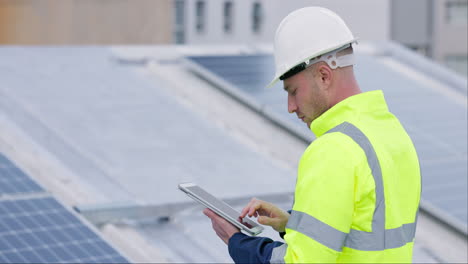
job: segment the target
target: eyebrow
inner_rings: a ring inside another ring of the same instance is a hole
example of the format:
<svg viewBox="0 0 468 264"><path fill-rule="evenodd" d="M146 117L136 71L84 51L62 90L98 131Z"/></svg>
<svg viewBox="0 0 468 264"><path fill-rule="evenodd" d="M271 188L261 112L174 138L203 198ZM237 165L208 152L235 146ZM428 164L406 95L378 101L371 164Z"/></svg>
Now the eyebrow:
<svg viewBox="0 0 468 264"><path fill-rule="evenodd" d="M289 88L291 87L288 86L284 86L283 89L287 92L289 92Z"/></svg>

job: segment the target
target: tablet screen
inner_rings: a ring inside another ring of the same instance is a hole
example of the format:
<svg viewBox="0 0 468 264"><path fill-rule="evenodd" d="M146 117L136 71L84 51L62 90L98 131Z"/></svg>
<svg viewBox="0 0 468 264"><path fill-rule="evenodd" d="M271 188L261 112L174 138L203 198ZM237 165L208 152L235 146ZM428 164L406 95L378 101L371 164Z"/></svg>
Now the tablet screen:
<svg viewBox="0 0 468 264"><path fill-rule="evenodd" d="M191 187L186 187L186 189L191 191L191 192L220 210L221 211L230 216L231 218L236 219L241 223L245 225L246 227L251 228L258 226L256 223L245 217L241 222L240 216L240 212L237 211L227 204L213 196L198 186L189 186Z"/></svg>

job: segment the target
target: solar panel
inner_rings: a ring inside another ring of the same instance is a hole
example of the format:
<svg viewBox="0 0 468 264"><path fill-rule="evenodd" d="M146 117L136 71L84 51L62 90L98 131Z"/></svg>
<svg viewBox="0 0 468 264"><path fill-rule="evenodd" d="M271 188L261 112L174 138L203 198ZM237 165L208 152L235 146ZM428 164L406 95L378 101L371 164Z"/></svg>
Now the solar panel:
<svg viewBox="0 0 468 264"><path fill-rule="evenodd" d="M0 154L0 263L122 263L129 263L116 250L111 247L90 228L83 223L55 199L51 197L32 179L16 166L4 155ZM36 198L27 198L35 194ZM42 195L38 199L37 195ZM1 195L9 195L4 197Z"/></svg>
<svg viewBox="0 0 468 264"><path fill-rule="evenodd" d="M367 91L379 89L383 90L391 111L398 117L411 136L419 155L423 180L423 188L422 198L433 205L459 220L460 224L466 226L468 220L467 203L467 128L467 113L466 105L457 104L450 98L428 87L426 83L421 82L409 77L406 72L399 71L391 67L378 57L362 54L356 54L357 63L355 70L358 81L363 91ZM208 71L231 84L241 92L252 98L263 107L268 107L288 122L288 126L296 126L301 123L286 111L286 95L280 82L270 89L264 89L274 74L274 66L273 55L233 55L231 56L198 56L188 57L196 66L193 70L197 71L197 67L204 69L198 73L203 75L204 71ZM304 125L301 129L310 133ZM447 90L452 88L447 84Z"/></svg>
<svg viewBox="0 0 468 264"><path fill-rule="evenodd" d="M0 154L0 195L5 194L35 193L36 192L45 192L42 188L22 171L17 167L7 158L4 155Z"/></svg>
<svg viewBox="0 0 468 264"><path fill-rule="evenodd" d="M129 263L119 253L105 242L92 230L52 197L39 198L7 200L0 201L0 263Z"/></svg>
<svg viewBox="0 0 468 264"><path fill-rule="evenodd" d="M196 64L209 71L233 85L242 92L253 98L260 104L262 109L266 106L269 110L273 111L276 116L288 124L289 127L294 127L297 131L301 131L303 134L312 136L309 138L314 138L308 127L299 121L296 115L289 114L287 110L287 98L286 93L282 87L282 82L278 82L275 86L270 89L266 89L266 85L269 83L274 75L274 60L273 56L265 54L260 54L256 55L234 55L212 56L192 56L187 58Z"/></svg>

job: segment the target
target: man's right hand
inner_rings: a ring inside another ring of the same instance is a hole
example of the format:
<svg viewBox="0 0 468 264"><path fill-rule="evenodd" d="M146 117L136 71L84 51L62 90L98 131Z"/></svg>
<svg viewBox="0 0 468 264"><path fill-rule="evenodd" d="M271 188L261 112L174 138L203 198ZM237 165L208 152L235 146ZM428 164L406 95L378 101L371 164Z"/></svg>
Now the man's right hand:
<svg viewBox="0 0 468 264"><path fill-rule="evenodd" d="M289 218L289 213L285 211L270 203L260 200L253 198L248 204L242 211L240 217L243 218L247 215L250 217L255 216L260 224L265 225L271 226L275 230L279 232L285 232L285 227Z"/></svg>

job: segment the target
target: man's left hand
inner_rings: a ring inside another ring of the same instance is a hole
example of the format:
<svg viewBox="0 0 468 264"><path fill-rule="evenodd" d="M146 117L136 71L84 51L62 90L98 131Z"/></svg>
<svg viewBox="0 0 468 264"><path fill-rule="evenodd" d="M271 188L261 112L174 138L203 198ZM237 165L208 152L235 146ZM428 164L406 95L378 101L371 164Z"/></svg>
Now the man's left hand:
<svg viewBox="0 0 468 264"><path fill-rule="evenodd" d="M218 236L227 244L228 244L229 239L236 233L241 231L236 227L223 218L218 215L210 209L206 208L207 209L204 209L203 213L211 219L213 228Z"/></svg>

